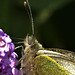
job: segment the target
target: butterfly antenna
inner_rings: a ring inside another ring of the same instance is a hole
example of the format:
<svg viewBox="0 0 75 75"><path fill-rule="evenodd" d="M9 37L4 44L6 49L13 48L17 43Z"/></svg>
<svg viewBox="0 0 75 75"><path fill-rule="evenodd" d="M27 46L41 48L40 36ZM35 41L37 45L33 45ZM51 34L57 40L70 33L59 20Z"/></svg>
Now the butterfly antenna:
<svg viewBox="0 0 75 75"><path fill-rule="evenodd" d="M19 40L24 40L24 38L21 38L11 37L12 39Z"/></svg>
<svg viewBox="0 0 75 75"><path fill-rule="evenodd" d="M24 3L25 8L27 4L28 6L28 7L27 11L32 24L32 34L34 37L34 25L32 13L30 5L28 0L27 0L25 1L24 2ZM28 10L29 8L29 12Z"/></svg>

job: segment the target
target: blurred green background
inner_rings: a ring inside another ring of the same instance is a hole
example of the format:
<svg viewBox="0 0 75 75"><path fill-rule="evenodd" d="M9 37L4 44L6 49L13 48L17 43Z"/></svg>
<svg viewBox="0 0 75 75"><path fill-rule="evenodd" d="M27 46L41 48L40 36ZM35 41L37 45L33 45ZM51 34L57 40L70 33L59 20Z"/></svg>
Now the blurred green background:
<svg viewBox="0 0 75 75"><path fill-rule="evenodd" d="M75 0L29 0L29 2L31 6L34 20L35 30L35 35L39 42L46 48L51 48L49 47L66 49L73 51L75 51ZM31 28L31 24L29 19L28 14L24 6L24 0L0 0L0 29L1 27L4 31L6 33L12 37L21 38L25 38L27 34L28 32L30 36L32 33ZM14 43L17 40L13 40Z"/></svg>

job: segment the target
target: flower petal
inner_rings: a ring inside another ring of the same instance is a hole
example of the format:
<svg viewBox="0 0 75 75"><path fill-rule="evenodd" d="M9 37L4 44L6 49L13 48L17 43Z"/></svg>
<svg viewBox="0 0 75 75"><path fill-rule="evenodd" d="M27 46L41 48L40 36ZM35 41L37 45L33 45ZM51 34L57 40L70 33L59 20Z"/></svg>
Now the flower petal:
<svg viewBox="0 0 75 75"><path fill-rule="evenodd" d="M13 75L21 75L21 72L15 68L13 68L12 71Z"/></svg>
<svg viewBox="0 0 75 75"><path fill-rule="evenodd" d="M0 36L4 36L4 33L2 29L0 29Z"/></svg>

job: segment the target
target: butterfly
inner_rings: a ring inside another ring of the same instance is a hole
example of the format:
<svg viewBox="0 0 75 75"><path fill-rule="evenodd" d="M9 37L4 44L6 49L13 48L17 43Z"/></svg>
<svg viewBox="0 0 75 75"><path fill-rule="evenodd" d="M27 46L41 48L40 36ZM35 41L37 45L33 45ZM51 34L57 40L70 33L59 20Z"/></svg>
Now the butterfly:
<svg viewBox="0 0 75 75"><path fill-rule="evenodd" d="M21 69L21 75L75 75L75 52L70 51L56 48L50 48L48 49L43 47L42 44L40 44L37 40L34 35L34 30L33 19L30 6L28 0L26 0L24 3L25 7L27 3L29 8L30 11L29 11L32 22L32 34L33 32L32 36L27 35L24 41L23 41L25 48L26 49L22 49L22 58L18 61L21 62L21 66L20 71Z"/></svg>

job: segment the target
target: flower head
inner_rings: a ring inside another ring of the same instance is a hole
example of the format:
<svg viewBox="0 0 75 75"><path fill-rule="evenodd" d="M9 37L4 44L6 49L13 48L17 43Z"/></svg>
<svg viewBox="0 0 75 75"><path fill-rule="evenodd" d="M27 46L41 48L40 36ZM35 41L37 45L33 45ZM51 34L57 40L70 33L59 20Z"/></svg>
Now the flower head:
<svg viewBox="0 0 75 75"><path fill-rule="evenodd" d="M5 54L9 54L14 51L15 46L14 45L12 42L12 41L9 36L8 34L7 36L6 32L5 34L1 28L0 30L0 56L5 56Z"/></svg>
<svg viewBox="0 0 75 75"><path fill-rule="evenodd" d="M18 74L18 71L20 75L21 75L19 71L15 68L18 62L18 60L16 59L18 56L14 51L15 48L14 43L13 45L11 38L10 40L10 36L5 33L4 33L2 29L0 29L0 75L16 75L16 73ZM14 70L13 71L13 69L14 69ZM17 72L16 72L16 71L17 71Z"/></svg>

